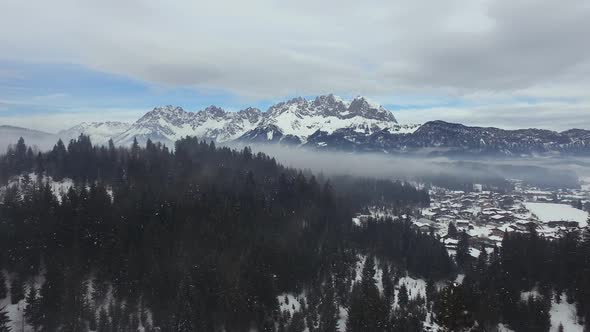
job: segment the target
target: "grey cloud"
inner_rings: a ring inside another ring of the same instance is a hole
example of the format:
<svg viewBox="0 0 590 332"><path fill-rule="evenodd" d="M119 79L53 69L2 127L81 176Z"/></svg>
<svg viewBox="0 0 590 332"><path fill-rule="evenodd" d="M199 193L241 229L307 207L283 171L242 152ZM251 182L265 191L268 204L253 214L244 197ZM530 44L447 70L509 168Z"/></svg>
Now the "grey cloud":
<svg viewBox="0 0 590 332"><path fill-rule="evenodd" d="M417 38L419 45L412 45L407 52L410 63L400 70L394 69L388 72L389 76L399 80L401 84L425 85L454 88L469 92L480 90L510 90L526 88L559 78L580 63L590 63L590 45L583 42L590 27L590 11L586 1L573 1L566 4L555 0L533 1L495 1L487 3L479 10L490 22L490 26L479 31L475 29L461 32L450 32L441 25L436 29L426 29L421 31Z"/></svg>
<svg viewBox="0 0 590 332"><path fill-rule="evenodd" d="M502 104L456 108L449 107L445 108L439 107L397 111L393 113L401 123L421 123L435 119L451 122L459 122L467 125L488 127L493 126L507 129L538 128L561 131L573 128L590 128L590 103L577 104L554 102L533 104Z"/></svg>
<svg viewBox="0 0 590 332"><path fill-rule="evenodd" d="M439 89L470 93L475 91L524 89L567 74L575 65L589 62L590 44L583 42L590 28L590 10L585 0L559 1L500 0L446 1L308 1L288 2L267 0L202 2L178 1L174 5L157 1L146 1L85 3L68 0L36 3L8 0L0 4L0 27L5 31L0 40L7 47L1 57L73 62L158 83L228 90L237 94L273 97L287 93L314 94L319 90L330 90L341 94L353 93L379 94L398 89Z"/></svg>

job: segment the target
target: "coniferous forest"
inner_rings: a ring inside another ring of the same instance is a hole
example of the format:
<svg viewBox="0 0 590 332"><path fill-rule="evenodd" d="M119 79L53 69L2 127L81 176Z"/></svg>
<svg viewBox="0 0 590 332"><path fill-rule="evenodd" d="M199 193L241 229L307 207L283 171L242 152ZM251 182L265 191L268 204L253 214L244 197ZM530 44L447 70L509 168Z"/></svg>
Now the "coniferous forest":
<svg viewBox="0 0 590 332"><path fill-rule="evenodd" d="M551 242L534 233L506 236L501 247L472 259L467 242L460 237L456 259L450 257L438 237L415 230L406 218L370 219L358 227L351 219L366 206L386 206L401 216L429 203L428 193L406 183L366 178L314 176L311 172L284 167L271 157L245 148L239 151L190 138L177 141L173 150L150 141L143 147L135 143L129 148L93 145L88 137L82 136L65 144L59 140L50 152L34 152L22 139L0 158L0 183L4 186L0 211L0 299L9 298L12 304L22 303L22 317L32 331L276 331L287 332L344 330L351 331L495 331L501 322L515 331L549 331L549 306L552 300L576 303L579 321L590 327L590 238L575 233ZM65 192L55 192L49 180L72 179L73 185ZM425 295L417 295L401 279L425 281ZM0 310L0 332L11 326L5 307ZM523 298L522 292L537 290L537 296ZM295 294L297 305L289 301L283 294ZM461 283L453 282L458 274L465 275Z"/></svg>

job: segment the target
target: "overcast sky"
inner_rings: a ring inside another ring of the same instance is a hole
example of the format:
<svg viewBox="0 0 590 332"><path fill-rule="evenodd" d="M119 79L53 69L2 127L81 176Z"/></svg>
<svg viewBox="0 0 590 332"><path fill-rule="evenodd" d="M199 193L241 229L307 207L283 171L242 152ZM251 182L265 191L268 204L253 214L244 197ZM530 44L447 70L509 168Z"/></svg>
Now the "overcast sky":
<svg viewBox="0 0 590 332"><path fill-rule="evenodd" d="M1 0L0 10L0 124L13 124L54 131L83 120L134 120L152 107L163 104L175 104L194 111L212 103L232 110L252 105L264 109L274 102L298 95L309 96L332 93L348 98L357 95L365 95L391 109L401 122L421 122L436 119L509 128L530 127L561 129L572 127L590 128L590 0L372 0L359 1L345 0L215 0L124 0L55 0L49 1Z"/></svg>

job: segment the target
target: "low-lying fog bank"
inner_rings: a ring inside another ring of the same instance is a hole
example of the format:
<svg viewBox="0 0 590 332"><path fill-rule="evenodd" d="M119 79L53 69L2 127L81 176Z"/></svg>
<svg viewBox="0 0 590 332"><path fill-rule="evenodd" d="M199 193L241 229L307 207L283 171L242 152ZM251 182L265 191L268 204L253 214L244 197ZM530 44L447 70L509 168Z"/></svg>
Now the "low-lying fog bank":
<svg viewBox="0 0 590 332"><path fill-rule="evenodd" d="M328 175L343 175L366 176L391 179L412 180L431 182L436 182L455 179L462 182L497 184L504 180L517 179L541 187L563 188L578 188L580 178L590 178L590 159L584 158L538 157L506 159L450 159L442 157L434 158L379 154L355 154L339 152L319 152L298 148L294 148L272 145L258 145L252 146L253 152L261 151L276 158L282 164L296 168L309 169L315 173L322 173Z"/></svg>

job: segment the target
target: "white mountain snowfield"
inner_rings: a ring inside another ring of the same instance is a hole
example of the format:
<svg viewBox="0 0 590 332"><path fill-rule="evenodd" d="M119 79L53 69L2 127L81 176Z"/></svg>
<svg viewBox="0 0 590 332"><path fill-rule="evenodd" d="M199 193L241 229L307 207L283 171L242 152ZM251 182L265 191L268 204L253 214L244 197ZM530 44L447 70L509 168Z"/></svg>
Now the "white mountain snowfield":
<svg viewBox="0 0 590 332"><path fill-rule="evenodd" d="M578 323L576 312L576 308L575 304L571 304L567 302L565 294L562 294L560 303L557 303L553 297L551 307L549 314L550 314L551 325L550 332L558 332L560 323L564 327L564 331L571 332L583 332L583 326Z"/></svg>
<svg viewBox="0 0 590 332"><path fill-rule="evenodd" d="M128 130L131 125L123 122L108 121L106 122L89 122L91 123L84 122L69 129L60 131L57 135L66 142L72 139L77 138L80 134L84 134L90 137L91 141L95 144L104 145L112 138L117 136Z"/></svg>
<svg viewBox="0 0 590 332"><path fill-rule="evenodd" d="M418 129L419 125L399 125L392 113L381 106L362 97L357 97L350 101L346 101L336 96L329 94L310 100L300 97L273 105L265 112L255 108L247 108L236 112L226 111L213 105L196 112L187 111L180 107L170 106L156 107L132 124L116 122L84 123L58 133L61 138L68 140L83 134L89 135L92 141L97 144L106 144L110 138L118 145L129 146L136 138L141 144L149 139L171 145L177 140L187 136L192 136L221 143L237 140L245 135L258 141L280 141L287 136L299 144L304 144L309 136L319 131L330 134L337 130L351 130L356 133L367 135L386 129L393 133L411 133Z"/></svg>

